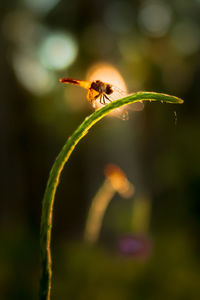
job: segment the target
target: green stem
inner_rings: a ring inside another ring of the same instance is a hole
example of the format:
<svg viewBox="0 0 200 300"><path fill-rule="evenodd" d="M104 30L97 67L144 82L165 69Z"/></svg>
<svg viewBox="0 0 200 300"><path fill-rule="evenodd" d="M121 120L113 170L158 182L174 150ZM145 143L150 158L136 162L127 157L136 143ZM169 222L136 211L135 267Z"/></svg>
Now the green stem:
<svg viewBox="0 0 200 300"><path fill-rule="evenodd" d="M50 172L50 173L45 192L42 205L42 212L41 223L40 236L41 258L41 265L42 271L40 285L40 300L50 300L52 270L51 253L50 248L51 238L52 222L53 208L56 190L58 185L61 172L65 164L68 160L71 154L75 147L78 143L87 133L90 128L96 123L109 113L115 109L125 105L140 101L160 101L168 103L183 103L183 101L179 98L165 94L156 93L152 92L139 92L115 101L96 111L84 120L82 123L67 141L56 159Z"/></svg>

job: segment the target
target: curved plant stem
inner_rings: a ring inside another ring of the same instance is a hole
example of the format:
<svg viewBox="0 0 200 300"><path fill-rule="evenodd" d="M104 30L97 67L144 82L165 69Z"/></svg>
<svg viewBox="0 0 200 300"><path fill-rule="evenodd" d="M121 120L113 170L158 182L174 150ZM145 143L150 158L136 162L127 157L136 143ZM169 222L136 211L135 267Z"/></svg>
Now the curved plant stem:
<svg viewBox="0 0 200 300"><path fill-rule="evenodd" d="M45 192L42 205L42 213L41 222L40 237L41 259L41 267L42 271L40 285L40 300L50 300L51 283L52 273L51 251L50 250L52 223L53 208L56 190L58 185L61 172L65 164L68 160L71 154L75 147L78 143L87 133L90 128L96 123L109 113L115 109L128 104L140 101L160 101L168 103L175 103L173 104L183 103L183 101L179 98L165 94L156 93L152 92L139 92L115 101L96 111L86 118L73 134L69 137L54 163L50 173Z"/></svg>

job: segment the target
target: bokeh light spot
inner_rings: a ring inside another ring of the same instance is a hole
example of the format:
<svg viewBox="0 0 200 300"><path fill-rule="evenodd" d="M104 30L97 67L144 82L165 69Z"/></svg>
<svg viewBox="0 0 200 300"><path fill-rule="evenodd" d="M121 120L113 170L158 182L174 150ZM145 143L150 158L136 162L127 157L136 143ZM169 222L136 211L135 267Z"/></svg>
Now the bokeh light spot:
<svg viewBox="0 0 200 300"><path fill-rule="evenodd" d="M33 11L40 14L43 14L48 12L55 7L60 0L24 0L25 4Z"/></svg>
<svg viewBox="0 0 200 300"><path fill-rule="evenodd" d="M177 23L172 32L171 39L172 43L176 49L177 50L182 54L185 55L190 55L195 53L199 50L200 46L200 40L199 29L197 25L191 22L186 21L184 22Z"/></svg>
<svg viewBox="0 0 200 300"><path fill-rule="evenodd" d="M149 35L153 37L160 37L166 34L169 28L171 21L172 16L172 12L169 6L165 3L161 1L146 1L139 14L139 23L143 30Z"/></svg>
<svg viewBox="0 0 200 300"><path fill-rule="evenodd" d="M15 43L19 46L23 46L28 44L30 45L34 43L33 41L36 39L38 29L41 33L41 28L38 22L34 19L32 15L26 11L22 10L14 10L10 12L4 17L2 24L3 26L3 32L6 38L10 41Z"/></svg>
<svg viewBox="0 0 200 300"><path fill-rule="evenodd" d="M25 88L31 92L36 95L41 95L47 93L53 88L55 80L52 74L41 66L40 64L35 58L27 56L24 54L16 54L13 58L13 64L16 75L18 79L23 85Z"/></svg>
<svg viewBox="0 0 200 300"><path fill-rule="evenodd" d="M70 66L75 60L77 56L78 50L78 46L76 41L70 34L64 33L52 33L54 34L49 34L43 41L40 47L39 54L42 64L49 69L60 70Z"/></svg>
<svg viewBox="0 0 200 300"><path fill-rule="evenodd" d="M105 15L105 19L107 24L112 31L122 33L130 32L133 26L134 18L134 10L132 6L126 2L116 1L118 2L112 2L108 7Z"/></svg>

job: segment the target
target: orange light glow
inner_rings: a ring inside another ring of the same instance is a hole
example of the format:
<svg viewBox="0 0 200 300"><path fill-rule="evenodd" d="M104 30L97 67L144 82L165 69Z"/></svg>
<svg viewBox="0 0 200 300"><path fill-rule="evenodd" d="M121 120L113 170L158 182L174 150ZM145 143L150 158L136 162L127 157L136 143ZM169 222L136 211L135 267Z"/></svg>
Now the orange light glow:
<svg viewBox="0 0 200 300"><path fill-rule="evenodd" d="M134 191L134 187L133 186L128 180L125 174L118 166L113 164L110 164L106 166L104 171L105 173L106 178L110 181L114 189L120 194L124 197L127 198L133 195Z"/></svg>
<svg viewBox="0 0 200 300"><path fill-rule="evenodd" d="M116 191L113 188L111 184L108 180L105 180L103 184L100 188L95 196L92 201L87 220L84 234L84 238L87 242L94 243L98 240L102 225L104 216L107 208Z"/></svg>
<svg viewBox="0 0 200 300"><path fill-rule="evenodd" d="M103 81L103 82L111 84L116 87L123 91L123 95L118 94L120 95L116 98L121 98L127 94L128 94L127 88L125 82L123 78L117 69L112 65L108 63L103 62L99 62L91 66L88 71L87 74L86 78L90 81L99 80ZM112 113L108 116L113 116L121 118L125 120L128 119L128 112L124 109L126 108L119 108ZM97 103L96 104L96 109L98 109L102 107L102 106L99 102Z"/></svg>
<svg viewBox="0 0 200 300"><path fill-rule="evenodd" d="M113 66L111 64L105 63L101 62L103 63L97 63L90 67L87 73L87 80L92 81L96 80L100 80L104 82L109 83L119 88L125 92L127 92L127 88L125 82L122 77L118 70Z"/></svg>
<svg viewBox="0 0 200 300"><path fill-rule="evenodd" d="M104 182L93 199L90 207L87 220L84 234L84 238L87 242L94 243L98 240L102 225L104 216L107 208L111 200L117 191L122 197L128 198L132 196L134 192L134 186L129 182L124 173L118 166L111 164L105 167L105 174L106 178Z"/></svg>

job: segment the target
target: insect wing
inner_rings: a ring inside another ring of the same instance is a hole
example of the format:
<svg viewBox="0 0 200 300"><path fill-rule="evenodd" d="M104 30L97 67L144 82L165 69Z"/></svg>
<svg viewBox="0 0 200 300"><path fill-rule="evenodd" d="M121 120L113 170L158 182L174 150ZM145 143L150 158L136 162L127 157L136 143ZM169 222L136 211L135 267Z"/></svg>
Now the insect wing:
<svg viewBox="0 0 200 300"><path fill-rule="evenodd" d="M127 97L129 94L126 92L122 90L115 86L112 86L113 90L113 93L112 94L108 96L111 101L112 101L122 98ZM137 103L133 103L126 106L126 109L133 111L140 111L144 109L144 103L142 102L135 102Z"/></svg>
<svg viewBox="0 0 200 300"><path fill-rule="evenodd" d="M115 116L120 118L124 120L128 120L129 118L128 110L135 111L140 111L144 109L144 105L142 102L138 102L136 103L126 105L121 108L116 109L114 115L115 113ZM112 94L108 95L110 101L114 101L128 96L128 93L122 90L115 86L112 86L113 92Z"/></svg>
<svg viewBox="0 0 200 300"><path fill-rule="evenodd" d="M112 88L113 92L105 97L104 97L106 105L107 104L111 102L127 96L127 93L114 86L112 86ZM129 118L128 109L127 111L127 106L123 106L125 107L118 108L116 109L110 114L111 116L119 118L123 120L128 120Z"/></svg>

